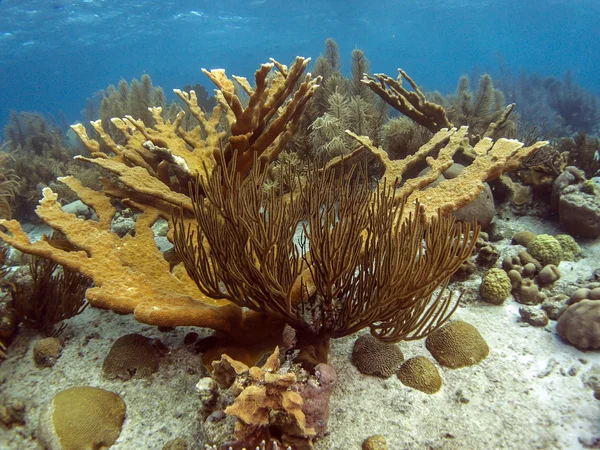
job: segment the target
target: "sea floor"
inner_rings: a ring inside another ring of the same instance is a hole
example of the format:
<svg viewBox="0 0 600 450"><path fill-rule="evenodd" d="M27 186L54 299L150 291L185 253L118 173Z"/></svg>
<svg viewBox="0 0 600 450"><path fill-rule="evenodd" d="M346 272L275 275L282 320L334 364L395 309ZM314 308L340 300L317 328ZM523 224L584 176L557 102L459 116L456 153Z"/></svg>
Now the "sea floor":
<svg viewBox="0 0 600 450"><path fill-rule="evenodd" d="M554 320L542 329L520 322L519 304L510 298L501 306L489 305L478 299L479 275L461 284L465 291L464 302L453 318L467 321L476 327L490 346L490 355L478 365L455 370L438 367L443 379L442 389L436 394L428 395L404 386L395 376L385 380L363 375L351 364L350 357L356 335L332 341L330 361L337 371L339 380L331 398L328 435L316 444L316 450L359 450L365 438L375 434L384 435L390 449L561 449L600 448L600 401L595 399L588 381L591 377L600 378L600 352L582 352L562 341L556 334ZM32 356L33 345L41 336L23 329L9 348L7 360L0 364L0 400L19 399L26 403L26 424L9 429L0 428L0 449L38 449L35 434L40 411L60 391L70 387L85 385L99 387L119 393L127 405L126 417L120 437L111 449L120 450L140 449L159 450L170 440L181 437L187 440L189 449L202 449L196 437L201 433L195 385L206 373L201 365L200 356L183 344L184 335L197 329L183 327L167 332L135 322L131 316L121 316L108 311L89 308L70 322L64 333L65 345L62 355L52 368L35 368ZM127 333L138 333L161 340L172 352L162 358L159 371L147 380L113 381L103 378L101 363L115 340ZM583 253L579 261L560 263L561 278L549 292L570 294L600 267L600 240L580 243ZM498 220L496 227L506 238L495 243L503 257L517 253L520 247L509 244L513 232L526 229L539 233L559 234L552 224L528 217ZM419 355L430 356L422 340L398 344L407 358ZM207 335L211 330L199 330L200 335Z"/></svg>

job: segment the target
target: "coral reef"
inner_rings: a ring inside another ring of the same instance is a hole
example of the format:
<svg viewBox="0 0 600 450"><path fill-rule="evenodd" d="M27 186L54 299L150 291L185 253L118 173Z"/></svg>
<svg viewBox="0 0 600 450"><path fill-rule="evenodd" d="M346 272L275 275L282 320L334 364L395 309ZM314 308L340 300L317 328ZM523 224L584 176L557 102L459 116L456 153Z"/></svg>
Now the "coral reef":
<svg viewBox="0 0 600 450"><path fill-rule="evenodd" d="M547 138L566 136L578 131L589 133L597 133L600 114L600 109L597 96L576 83L571 72L566 72L562 80L552 77L546 77L536 73L528 74L523 70L516 76L504 67L499 75L495 76L496 84L505 95L508 101L517 105L516 109L522 129L536 129Z"/></svg>
<svg viewBox="0 0 600 450"><path fill-rule="evenodd" d="M0 218L7 219L11 219L15 205L16 197L20 190L19 178L14 170L10 168L11 155L3 151L5 145L0 146Z"/></svg>
<svg viewBox="0 0 600 450"><path fill-rule="evenodd" d="M464 75L459 79L456 94L445 99L441 104L446 110L450 122L456 126L468 125L471 136L488 136L496 139L500 137L516 138L516 124L509 117L514 105L506 106L503 93L498 89L494 88L492 80L488 73L480 77L476 93L470 90L468 76Z"/></svg>
<svg viewBox="0 0 600 450"><path fill-rule="evenodd" d="M15 216L22 220L31 219L31 214L40 198L42 189L46 187L50 187L61 194L62 203L68 203L76 199L73 193L60 183L56 183L56 178L68 174L77 175L86 186L99 188L98 177L98 170L84 167L81 162L72 160L76 150L70 147L62 130L48 119L40 114L23 112L18 113L12 112L4 131L6 142L4 150L10 153L12 158L4 161L5 169L12 180L18 180L18 191L13 192L15 197L12 203Z"/></svg>
<svg viewBox="0 0 600 450"><path fill-rule="evenodd" d="M164 92L162 88L153 86L152 81L149 75L144 74L140 80L133 78L129 84L125 80L121 80L117 87L110 85L103 94L103 96L100 106L100 119L104 130L110 134L114 141L120 144L124 143L126 140L124 132L111 122L111 119L115 117L124 117L128 115L140 120L148 127L154 125L154 119L150 109L152 107L160 107L164 109L166 105Z"/></svg>

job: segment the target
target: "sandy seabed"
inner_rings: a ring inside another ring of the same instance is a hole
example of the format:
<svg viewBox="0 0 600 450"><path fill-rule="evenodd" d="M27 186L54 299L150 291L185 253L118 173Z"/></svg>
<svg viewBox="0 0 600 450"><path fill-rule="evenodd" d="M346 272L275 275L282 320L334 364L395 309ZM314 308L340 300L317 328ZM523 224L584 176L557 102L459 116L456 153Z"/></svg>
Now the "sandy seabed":
<svg viewBox="0 0 600 450"><path fill-rule="evenodd" d="M477 301L480 276L460 284L465 291L462 305L453 317L474 324L491 347L490 355L478 365L455 370L438 367L443 379L442 389L432 396L404 386L395 376L385 380L360 374L349 360L356 335L332 341L330 362L337 370L339 380L331 399L328 435L316 444L316 450L359 450L364 439L377 433L385 436L389 449L561 449L600 448L600 401L595 399L588 380L593 377L600 378L600 352L582 352L562 341L556 334L554 320L543 328L535 328L520 321L519 304L510 298L500 307ZM183 327L167 332L135 322L131 316L120 316L108 311L89 308L82 314L72 319L62 336L66 341L62 356L52 368L35 368L32 356L33 346L40 336L23 329L9 348L9 358L0 365L0 398L20 399L26 403L26 425L0 429L0 449L37 449L36 428L41 407L49 403L55 394L69 387L85 385L99 387L118 393L127 404L127 415L120 436L111 450L160 449L171 439L185 437L190 449L203 449L197 438L201 429L195 385L205 373L199 355L183 344L183 337L192 330L207 336L211 331ZM171 353L162 358L159 371L147 380L111 381L102 376L102 362L116 338L129 333L138 333L159 339L171 349ZM549 294L570 293L600 267L600 240L580 243L584 255L576 262L562 262L559 267L562 277L550 290ZM510 245L510 237L516 231L528 229L537 233L559 234L552 225L530 217L519 217L508 221L499 219L497 226L507 238L495 243L502 257L515 254L522 248ZM423 355L431 358L422 341L399 343L406 358Z"/></svg>

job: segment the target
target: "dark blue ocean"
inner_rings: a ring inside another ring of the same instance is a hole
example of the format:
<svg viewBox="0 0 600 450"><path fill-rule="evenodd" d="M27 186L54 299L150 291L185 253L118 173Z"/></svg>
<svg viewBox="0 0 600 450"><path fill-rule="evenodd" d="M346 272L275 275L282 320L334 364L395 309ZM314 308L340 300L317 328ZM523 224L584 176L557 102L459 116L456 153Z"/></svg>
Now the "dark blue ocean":
<svg viewBox="0 0 600 450"><path fill-rule="evenodd" d="M370 60L372 72L395 74L398 67L402 67L427 90L453 91L460 75L496 71L500 68L562 78L569 69L577 84L600 95L600 0L444 0L300 1L252 0L248 1L132 0L0 0L0 126L5 123L10 110L36 111L56 115L61 110L69 121L81 120L86 98L123 78L128 80L146 73L168 93L187 84L207 83L199 68L224 68L230 73L250 77L258 66L272 57L287 64L297 55L316 57L323 51L325 38L335 38L345 62L343 70L350 71L350 51L361 47Z"/></svg>

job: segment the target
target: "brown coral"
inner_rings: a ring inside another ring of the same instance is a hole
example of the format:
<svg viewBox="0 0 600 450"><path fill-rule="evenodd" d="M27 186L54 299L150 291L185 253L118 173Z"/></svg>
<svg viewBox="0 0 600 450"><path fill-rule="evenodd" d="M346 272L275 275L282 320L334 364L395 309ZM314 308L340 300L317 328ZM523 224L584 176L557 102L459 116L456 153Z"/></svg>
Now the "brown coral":
<svg viewBox="0 0 600 450"><path fill-rule="evenodd" d="M352 362L362 374L378 376L382 378L388 378L397 372L404 358L403 354L397 345L382 342L370 335L361 335L355 342L352 354Z"/></svg>
<svg viewBox="0 0 600 450"><path fill-rule="evenodd" d="M146 378L159 369L159 355L154 344L154 340L138 334L128 334L117 339L112 346L102 365L102 370L105 376L110 379L115 379L128 380L132 378Z"/></svg>

